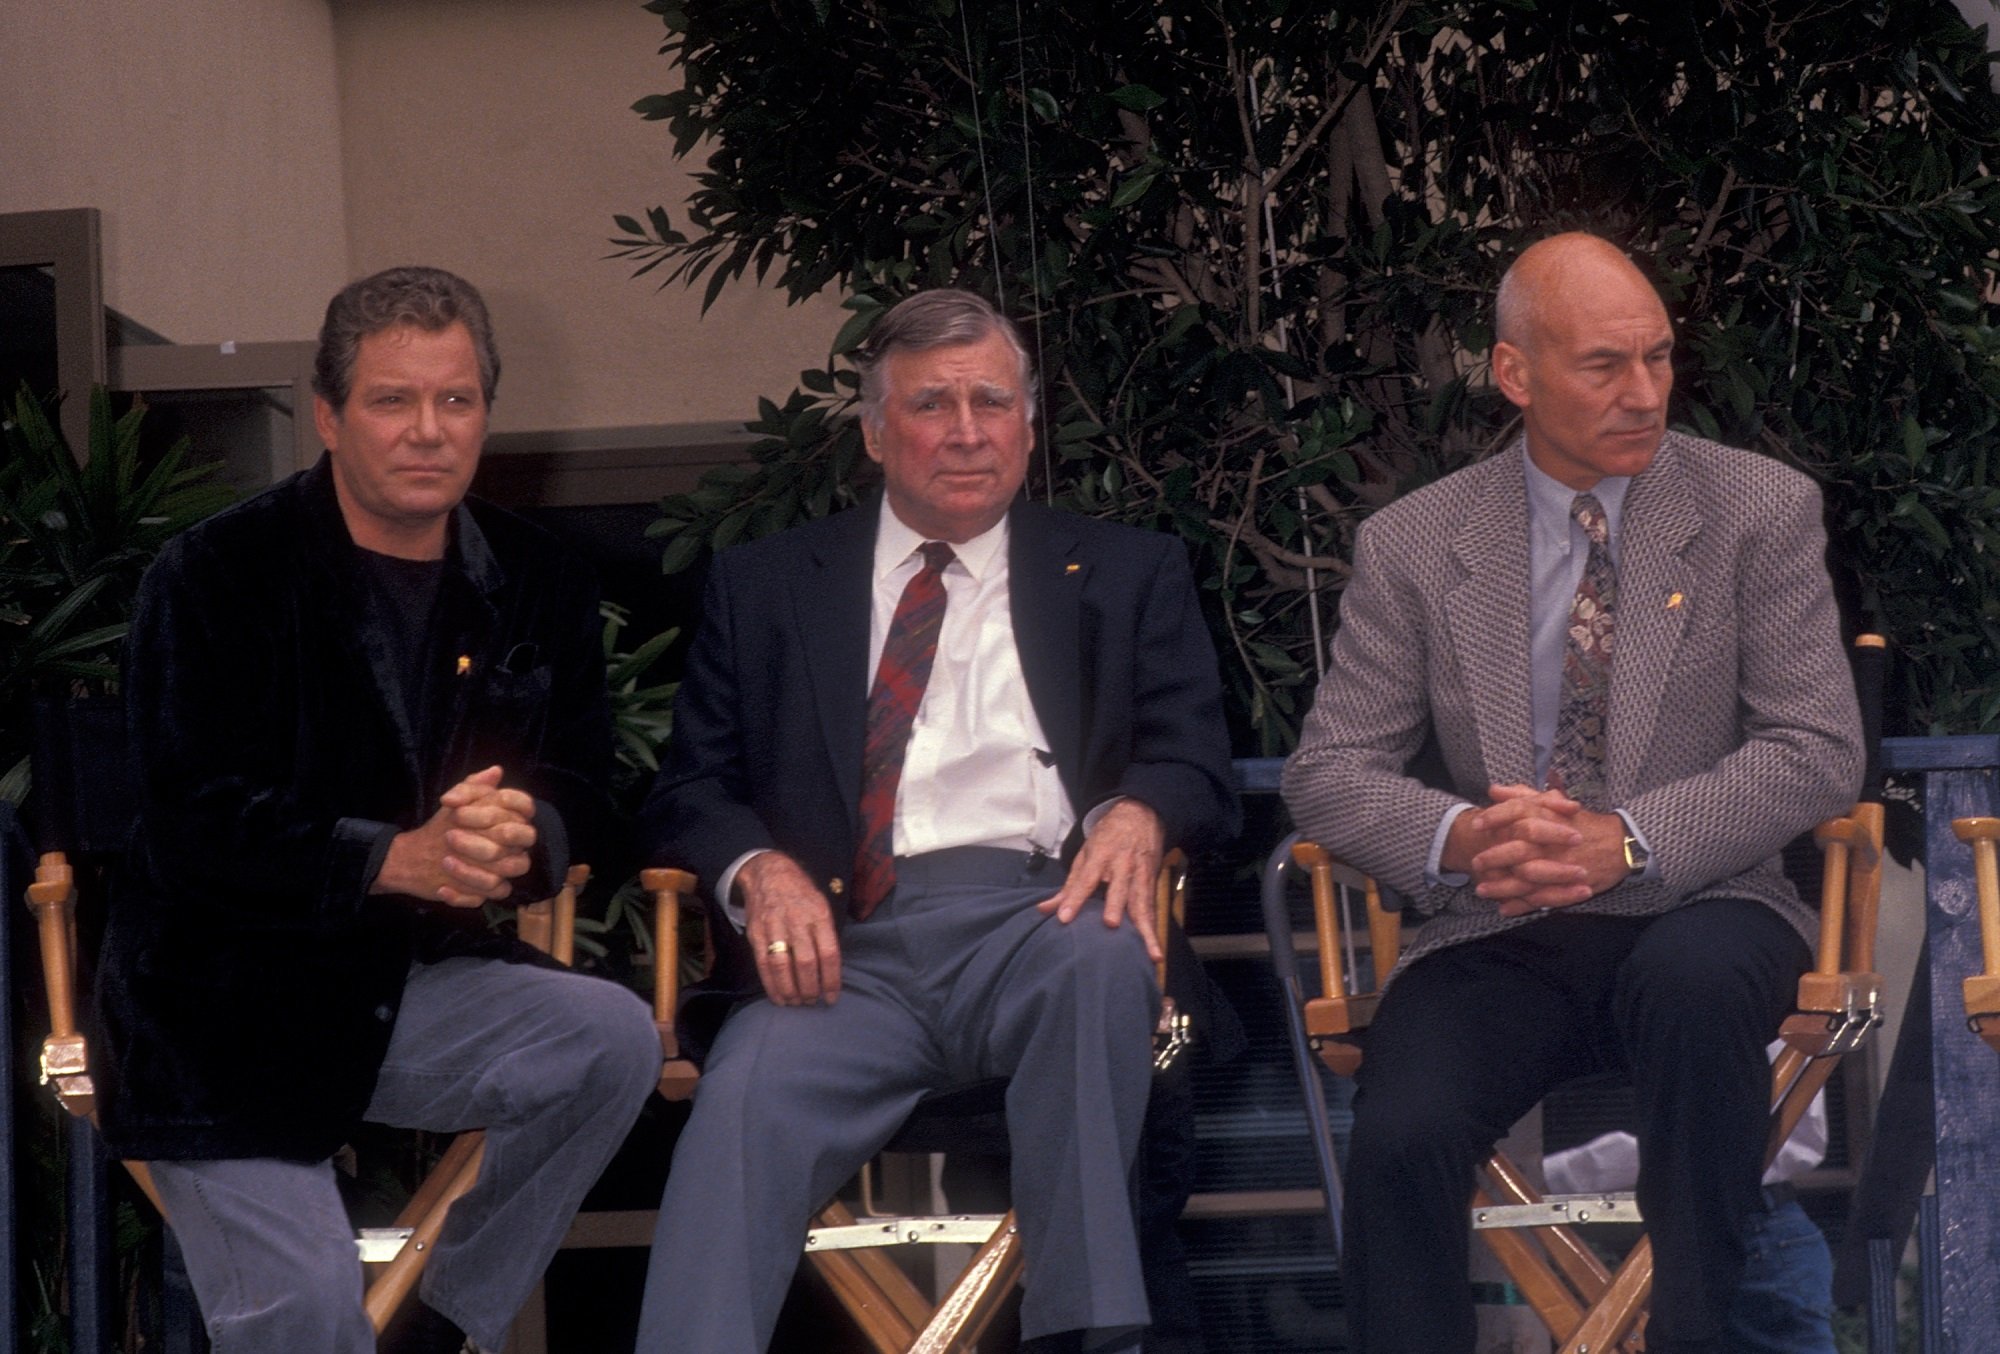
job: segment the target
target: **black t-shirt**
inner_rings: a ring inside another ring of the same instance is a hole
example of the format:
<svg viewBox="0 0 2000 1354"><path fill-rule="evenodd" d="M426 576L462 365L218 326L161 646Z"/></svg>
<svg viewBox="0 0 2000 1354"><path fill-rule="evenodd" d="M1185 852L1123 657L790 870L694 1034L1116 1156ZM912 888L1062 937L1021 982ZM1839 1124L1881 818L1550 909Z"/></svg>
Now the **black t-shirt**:
<svg viewBox="0 0 2000 1354"><path fill-rule="evenodd" d="M400 694L403 711L419 754L427 743L440 661L435 655L435 620L445 561L405 559L355 547L367 602L367 622L390 662L388 687Z"/></svg>

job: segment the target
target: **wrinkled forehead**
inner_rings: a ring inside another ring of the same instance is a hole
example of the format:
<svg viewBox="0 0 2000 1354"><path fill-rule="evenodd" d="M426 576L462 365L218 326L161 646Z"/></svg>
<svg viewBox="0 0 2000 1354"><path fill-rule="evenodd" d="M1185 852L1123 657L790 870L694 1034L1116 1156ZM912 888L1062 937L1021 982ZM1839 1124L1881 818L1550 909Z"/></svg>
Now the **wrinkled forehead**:
<svg viewBox="0 0 2000 1354"><path fill-rule="evenodd" d="M960 390L1019 396L1025 381L1020 359L1005 336L996 332L976 342L940 345L926 348L896 350L884 357L883 368L889 390L903 399L922 393L940 394Z"/></svg>

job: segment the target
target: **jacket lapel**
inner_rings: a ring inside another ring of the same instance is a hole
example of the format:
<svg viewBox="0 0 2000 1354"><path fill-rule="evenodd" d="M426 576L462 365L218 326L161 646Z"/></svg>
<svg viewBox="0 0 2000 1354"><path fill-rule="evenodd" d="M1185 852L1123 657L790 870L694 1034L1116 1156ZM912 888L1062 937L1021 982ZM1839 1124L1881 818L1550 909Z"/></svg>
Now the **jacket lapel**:
<svg viewBox="0 0 2000 1354"><path fill-rule="evenodd" d="M879 500L875 504L849 511L830 521L828 531L813 545L807 575L793 591L792 602L802 655L811 680L817 725L851 827L858 819L866 707L871 674L866 671L872 606L872 569Z"/></svg>
<svg viewBox="0 0 2000 1354"><path fill-rule="evenodd" d="M1451 648L1471 701L1484 775L1488 782L1530 783L1534 772L1530 690L1528 523L1525 482L1518 443L1492 459L1481 493L1460 528L1452 547L1467 575L1444 597ZM1464 712L1432 710L1433 720L1442 730L1464 719ZM1483 798L1485 785L1459 787Z"/></svg>
<svg viewBox="0 0 2000 1354"><path fill-rule="evenodd" d="M1691 610L1710 601L1693 595L1693 574L1683 554L1702 529L1700 516L1669 434L1651 466L1632 481L1622 513L1614 658L1608 712L1607 790L1614 803L1623 801L1636 783L1657 722L1667 676Z"/></svg>
<svg viewBox="0 0 2000 1354"><path fill-rule="evenodd" d="M1023 502L1011 512L1009 531L1009 604L1017 649L1033 709L1049 742L1061 777L1073 803L1078 802L1083 756L1082 737L1081 596L1094 562L1079 555L1077 532L1064 516Z"/></svg>

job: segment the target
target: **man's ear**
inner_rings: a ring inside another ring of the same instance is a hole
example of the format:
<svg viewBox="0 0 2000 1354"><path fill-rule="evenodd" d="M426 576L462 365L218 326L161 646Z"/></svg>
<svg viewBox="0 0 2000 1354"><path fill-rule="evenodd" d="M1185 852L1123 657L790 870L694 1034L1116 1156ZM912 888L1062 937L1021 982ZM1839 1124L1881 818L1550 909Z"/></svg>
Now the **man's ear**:
<svg viewBox="0 0 2000 1354"><path fill-rule="evenodd" d="M1524 351L1511 343L1503 341L1495 343L1491 356L1491 365L1496 384L1507 399L1517 407L1525 409L1531 402L1527 373L1528 359Z"/></svg>
<svg viewBox="0 0 2000 1354"><path fill-rule="evenodd" d="M882 456L878 448L878 429L867 415L863 414L859 421L866 451L870 459L878 464L882 463Z"/></svg>
<svg viewBox="0 0 2000 1354"><path fill-rule="evenodd" d="M314 422L316 430L324 446L330 450L334 447L338 438L339 415L323 396L314 394Z"/></svg>

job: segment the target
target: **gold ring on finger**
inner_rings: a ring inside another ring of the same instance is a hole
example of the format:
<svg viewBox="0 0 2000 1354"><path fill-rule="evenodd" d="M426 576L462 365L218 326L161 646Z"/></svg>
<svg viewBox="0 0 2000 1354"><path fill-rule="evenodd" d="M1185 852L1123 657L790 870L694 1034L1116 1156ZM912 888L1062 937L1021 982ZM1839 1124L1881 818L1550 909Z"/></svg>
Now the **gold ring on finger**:
<svg viewBox="0 0 2000 1354"><path fill-rule="evenodd" d="M766 955L781 956L790 952L790 945L784 940L780 939L771 942L765 947Z"/></svg>

